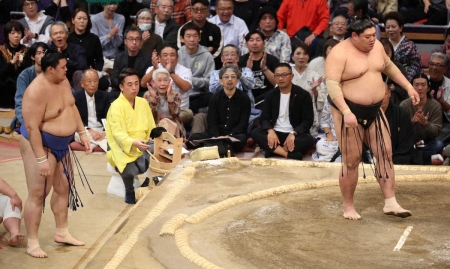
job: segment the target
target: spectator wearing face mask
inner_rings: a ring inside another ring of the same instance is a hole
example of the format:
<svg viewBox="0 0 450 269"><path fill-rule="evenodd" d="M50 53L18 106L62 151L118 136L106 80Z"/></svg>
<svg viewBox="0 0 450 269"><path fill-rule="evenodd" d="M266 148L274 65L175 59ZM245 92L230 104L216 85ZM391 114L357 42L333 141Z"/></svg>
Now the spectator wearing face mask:
<svg viewBox="0 0 450 269"><path fill-rule="evenodd" d="M136 15L137 27L141 30L142 34L142 44L141 48L144 52L148 54L152 54L154 50L159 51L163 48L163 42L161 36L151 31L153 20L151 13L151 9L145 8L138 11Z"/></svg>

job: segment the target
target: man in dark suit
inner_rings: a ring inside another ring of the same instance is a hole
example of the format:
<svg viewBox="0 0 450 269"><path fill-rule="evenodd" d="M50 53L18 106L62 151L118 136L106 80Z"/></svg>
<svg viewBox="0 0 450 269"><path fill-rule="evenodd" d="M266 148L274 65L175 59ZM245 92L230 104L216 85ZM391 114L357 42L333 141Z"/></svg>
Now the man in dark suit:
<svg viewBox="0 0 450 269"><path fill-rule="evenodd" d="M267 158L275 154L291 159L296 159L301 160L306 152L314 146L315 140L311 135L309 131L312 125L314 117L311 95L299 86L292 84L293 75L291 66L286 63L280 63L275 70L274 75L275 81L278 86L268 92L265 99L265 103L260 120L261 124L259 128L253 130L251 136L258 145L265 150L265 157Z"/></svg>
<svg viewBox="0 0 450 269"><path fill-rule="evenodd" d="M154 18L154 23L152 24L151 31L161 36L165 45L169 45L175 47L177 46L177 37L180 26L175 20L171 18L173 10L173 0L158 0L156 8L155 7L156 14Z"/></svg>
<svg viewBox="0 0 450 269"><path fill-rule="evenodd" d="M112 91L109 93L111 102L115 100L120 94L120 90L118 84L118 78L121 71L125 68L133 68L137 73L140 79L144 76L146 71L148 67L152 66L151 55L146 54L140 47L142 40L141 33L138 28L134 27L130 27L125 31L125 35L124 44L126 49L122 52L116 53L112 74L111 84L112 86ZM141 87L139 91L138 96L142 97L147 90L147 88Z"/></svg>
<svg viewBox="0 0 450 269"><path fill-rule="evenodd" d="M103 127L102 119L105 119L111 103L108 96L107 92L101 91L98 90L99 78L97 71L93 69L89 69L84 71L82 76L81 83L83 90L75 91L74 96L76 105L80 114L83 123L85 127L87 136L90 138L92 148L100 146L106 153L107 149L105 133ZM80 142L80 138L77 132L75 135L75 141Z"/></svg>

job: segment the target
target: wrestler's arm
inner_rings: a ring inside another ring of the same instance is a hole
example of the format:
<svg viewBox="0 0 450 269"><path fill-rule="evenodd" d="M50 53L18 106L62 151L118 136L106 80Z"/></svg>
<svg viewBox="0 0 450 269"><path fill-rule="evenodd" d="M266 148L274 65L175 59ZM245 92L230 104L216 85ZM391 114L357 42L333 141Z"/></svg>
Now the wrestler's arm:
<svg viewBox="0 0 450 269"><path fill-rule="evenodd" d="M341 47L335 47L330 53L327 57L325 65L325 74L327 90L329 95L333 102L344 115L349 114L350 110L344 99L344 98L340 81L344 72L345 67L346 63L346 53L342 51Z"/></svg>
<svg viewBox="0 0 450 269"><path fill-rule="evenodd" d="M24 121L25 127L28 133L30 143L34 154L36 158L46 156L46 152L43 147L41 134L40 130L40 126L43 121L45 113L46 103L47 96L39 93L34 87L36 87L36 85L32 83L25 92L22 103L22 113Z"/></svg>
<svg viewBox="0 0 450 269"><path fill-rule="evenodd" d="M396 65L392 62L385 52L383 47L382 49L381 47L381 52L383 56L385 64L385 68L383 71L384 75L385 74L404 89L405 89L410 97L414 96L413 105L414 105L418 104L419 100L420 100L418 94L415 90L411 84Z"/></svg>

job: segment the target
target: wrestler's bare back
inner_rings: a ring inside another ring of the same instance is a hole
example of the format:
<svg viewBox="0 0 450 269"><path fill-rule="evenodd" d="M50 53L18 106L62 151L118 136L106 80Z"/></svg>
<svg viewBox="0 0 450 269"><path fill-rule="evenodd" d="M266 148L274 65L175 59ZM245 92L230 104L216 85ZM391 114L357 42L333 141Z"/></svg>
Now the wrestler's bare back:
<svg viewBox="0 0 450 269"><path fill-rule="evenodd" d="M340 79L343 94L345 98L355 103L363 105L368 105L377 103L381 101L385 94L385 89L381 74L385 67L386 63L386 56L382 44L376 40L374 44L373 49L366 53L358 49L352 42L351 37L337 44L332 50L326 61L331 63L326 71L326 77Z"/></svg>
<svg viewBox="0 0 450 269"><path fill-rule="evenodd" d="M77 121L73 120L75 117L75 100L72 94L70 85L67 79L59 83L55 83L47 79L44 74L40 74L34 79L25 92L23 99L23 107L30 111L24 111L24 121L26 121L25 114L30 113L39 113L43 114L40 126L40 130L56 136L68 136L74 134L77 128ZM25 105L30 102L34 105Z"/></svg>

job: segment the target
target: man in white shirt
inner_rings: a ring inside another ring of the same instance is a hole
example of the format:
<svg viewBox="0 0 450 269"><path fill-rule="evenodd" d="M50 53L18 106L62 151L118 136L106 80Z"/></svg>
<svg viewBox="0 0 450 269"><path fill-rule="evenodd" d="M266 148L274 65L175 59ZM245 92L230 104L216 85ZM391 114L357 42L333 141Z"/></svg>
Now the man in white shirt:
<svg viewBox="0 0 450 269"><path fill-rule="evenodd" d="M241 50L244 45L245 41L245 35L249 32L246 23L241 19L233 15L234 5L232 0L217 0L216 11L217 15L216 15L208 21L217 24L221 28L224 41L223 45L233 44Z"/></svg>
<svg viewBox="0 0 450 269"><path fill-rule="evenodd" d="M53 17L45 15L42 11L38 12L37 0L26 0L18 2L26 16L18 21L24 26L25 30L24 36L20 43L28 47L30 47L33 43L38 42L42 42L47 44L51 44L50 35L50 28L54 21Z"/></svg>
<svg viewBox="0 0 450 269"><path fill-rule="evenodd" d="M103 128L102 119L105 119L111 103L108 96L107 92L102 91L98 91L99 76L96 70L92 69L88 69L82 74L81 84L84 90L79 90L74 93L75 102L86 130L86 133L91 142L91 147L94 148L98 146L102 148L106 152L107 150L107 144L105 132ZM77 132L75 135L75 141L80 142L81 140Z"/></svg>
<svg viewBox="0 0 450 269"><path fill-rule="evenodd" d="M152 66L147 69L146 74L141 80L141 87L148 87L152 79L153 71L159 68L164 68L168 70L173 84L172 89L177 91L181 94L180 117L182 122L185 127L189 126L191 124L193 117L193 112L189 108L189 91L193 89L192 82L192 71L178 63L178 56L177 51L174 47L165 45L158 54L154 54L152 58Z"/></svg>

